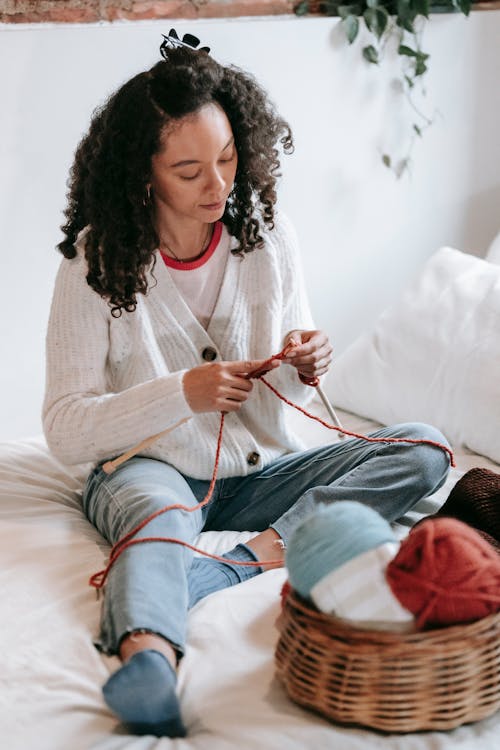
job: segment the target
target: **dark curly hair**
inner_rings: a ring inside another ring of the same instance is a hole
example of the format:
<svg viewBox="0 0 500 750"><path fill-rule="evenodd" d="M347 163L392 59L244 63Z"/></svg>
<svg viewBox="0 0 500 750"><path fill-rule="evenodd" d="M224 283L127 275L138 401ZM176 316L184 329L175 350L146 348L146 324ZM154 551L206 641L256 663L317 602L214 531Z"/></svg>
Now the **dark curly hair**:
<svg viewBox="0 0 500 750"><path fill-rule="evenodd" d="M236 67L220 65L205 52L184 47L168 51L168 61L163 60L128 81L94 112L89 130L78 146L68 182L68 204L64 214L66 222L61 228L66 238L56 247L68 259L76 257L75 242L80 231L88 226L84 241L88 269L87 282L95 291L108 300L113 315L118 318L123 311L134 312L137 304L136 294L148 291L146 269L156 262L155 250L159 244L150 207L145 199L147 185L150 181L152 156L160 150L162 130L166 125L195 112L208 103L215 102L222 107L231 125L238 155L238 165L233 189L228 199L222 221L240 244L232 251L240 256L263 245L258 215L271 230L274 226L275 187L280 165L277 144L279 139L285 153L293 152L293 140L289 124L277 114L266 93L252 76Z"/></svg>

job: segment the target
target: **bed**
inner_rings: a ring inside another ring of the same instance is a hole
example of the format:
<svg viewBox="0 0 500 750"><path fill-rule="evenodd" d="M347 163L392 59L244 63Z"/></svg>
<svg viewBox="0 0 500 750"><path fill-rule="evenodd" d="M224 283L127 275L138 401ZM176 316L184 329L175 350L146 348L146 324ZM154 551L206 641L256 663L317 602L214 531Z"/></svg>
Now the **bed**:
<svg viewBox="0 0 500 750"><path fill-rule="evenodd" d="M176 740L129 736L106 708L99 688L119 661L99 654L91 643L98 624L100 605L88 583L89 575L101 568L109 548L85 518L80 507L81 488L88 466L66 468L51 456L42 436L0 444L0 550L3 611L1 621L4 661L1 673L2 745L9 750L76 750L80 748L99 750L174 748L178 750L256 750L305 750L311 748L411 750L492 749L499 747L500 715L449 732L386 736L364 729L338 727L290 702L275 676L273 658L278 634L276 623L280 608L280 591L287 573L283 570L271 570L229 590L218 592L199 602L191 612L187 650L179 675L179 689L183 715L190 735ZM457 465L439 492L423 501L395 527L401 537L417 519L438 509L454 484L467 469L477 465L499 471L499 465L462 447L456 453ZM249 537L251 533L205 532L197 540L204 550L220 552ZM377 424L342 411L338 413L346 429L367 432ZM316 426L309 428L308 441L311 445L333 439L331 434Z"/></svg>
<svg viewBox="0 0 500 750"><path fill-rule="evenodd" d="M337 726L291 702L275 676L274 651L278 636L276 623L280 610L280 593L287 571L273 569L240 585L202 599L190 613L187 651L179 671L179 694L188 737L175 739L130 736L102 702L101 686L119 661L99 654L91 642L98 628L100 604L88 583L89 575L101 569L109 551L107 545L83 515L80 504L82 485L91 466L65 467L51 455L42 436L0 443L0 557L3 663L0 671L1 741L5 750L167 750L334 750L497 750L500 746L500 714L448 732L422 732L404 735L386 735L365 729ZM332 375L339 415L346 429L366 433L382 422L403 421L405 404L411 411L419 401L415 386L409 398L398 400L397 384L404 383L403 373L396 372L391 390L390 413L381 413L387 405L377 392L377 372L370 368L370 392L356 380L356 373L366 374L370 365L370 346L374 347L379 363L391 353L384 343L391 329L391 316L385 316L370 335L339 358ZM459 393L464 409L458 433L451 423L457 464L439 492L421 502L395 526L401 538L418 519L438 509L462 474L476 465L500 472L500 454L492 436L483 449L484 431L494 436L498 428L500 401L496 377L497 399L486 389L489 406L487 419L480 413L483 427L478 435L466 424L470 397ZM252 535L248 533L212 532L201 534L197 543L205 549L220 553ZM336 435L294 413L292 417L311 446L337 439ZM432 389L426 387L421 410L431 409L443 430L441 403L432 404ZM396 311L400 327L409 301L415 303L416 286ZM500 298L500 267L475 259L488 274L490 264L497 272L495 299ZM431 381L442 399L437 382L442 369L433 364ZM465 277L462 265L454 277L453 300L457 301L456 284ZM360 418L352 410L353 392L358 393ZM462 369L469 368L468 353L462 347ZM477 290L484 314L484 289ZM486 384L483 377L479 389L484 396ZM498 315L490 324L498 330ZM319 415L323 407L318 403L313 406ZM436 326L430 326L430 335L436 336ZM442 264L437 266L443 283ZM442 308L435 315L443 320ZM360 369L357 357L366 365Z"/></svg>

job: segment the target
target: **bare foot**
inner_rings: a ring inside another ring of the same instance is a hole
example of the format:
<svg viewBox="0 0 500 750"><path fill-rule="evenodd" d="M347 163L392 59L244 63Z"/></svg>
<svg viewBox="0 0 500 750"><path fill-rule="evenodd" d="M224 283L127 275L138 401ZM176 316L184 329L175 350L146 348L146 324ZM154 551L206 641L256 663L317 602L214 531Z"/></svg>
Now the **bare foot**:
<svg viewBox="0 0 500 750"><path fill-rule="evenodd" d="M281 543L281 538L277 532L273 529L269 528L255 537L245 543L256 555L259 560L266 561L267 564L261 566L264 571L284 566L284 548Z"/></svg>

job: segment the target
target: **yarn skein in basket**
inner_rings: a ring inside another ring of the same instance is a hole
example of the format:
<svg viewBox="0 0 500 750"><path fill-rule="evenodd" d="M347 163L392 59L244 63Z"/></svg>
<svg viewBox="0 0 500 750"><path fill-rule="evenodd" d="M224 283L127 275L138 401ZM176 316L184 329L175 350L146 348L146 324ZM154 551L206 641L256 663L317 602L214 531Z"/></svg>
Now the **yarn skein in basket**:
<svg viewBox="0 0 500 750"><path fill-rule="evenodd" d="M396 538L389 524L378 512L367 506L355 501L339 501L329 505L320 504L315 512L309 515L296 526L289 541L285 561L292 587L304 597L308 597L316 584L331 572L355 557L386 542L395 542Z"/></svg>
<svg viewBox="0 0 500 750"><path fill-rule="evenodd" d="M466 524L453 518L435 517L424 520L412 529L394 558L387 566L386 578L398 600L417 617L418 628L472 622L500 610L500 557L492 545L482 538L478 532Z"/></svg>
<svg viewBox="0 0 500 750"><path fill-rule="evenodd" d="M397 625L404 628L413 627L414 619L411 613L403 607L392 591L385 577L387 563L393 559L399 548L399 544L389 523L375 510L358 502L339 501L331 504L320 504L316 511L308 516L297 525L289 540L285 561L291 586L303 597L311 600L319 610L349 619L357 626L379 627L394 629Z"/></svg>
<svg viewBox="0 0 500 750"><path fill-rule="evenodd" d="M292 587L283 591L283 608L279 623L280 634L275 653L276 673L290 698L301 706L308 708L337 723L360 726L385 732L405 733L423 730L447 730L488 717L500 709L500 612L494 612L475 621L408 632L389 631L354 627L352 622L318 610L312 602ZM401 545L399 554L408 540L409 536Z"/></svg>

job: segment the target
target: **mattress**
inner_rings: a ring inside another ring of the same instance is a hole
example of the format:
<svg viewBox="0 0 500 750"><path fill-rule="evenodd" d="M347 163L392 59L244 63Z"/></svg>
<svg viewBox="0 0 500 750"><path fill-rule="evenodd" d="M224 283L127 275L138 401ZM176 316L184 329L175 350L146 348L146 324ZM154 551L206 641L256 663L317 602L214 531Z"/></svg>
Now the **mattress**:
<svg viewBox="0 0 500 750"><path fill-rule="evenodd" d="M425 732L403 735L387 735L364 729L338 726L292 703L275 677L274 651L278 635L276 623L280 608L280 590L286 576L285 570L271 570L244 583L201 600L190 613L187 650L179 671L179 695L188 737L175 739L131 736L108 710L101 696L101 686L118 664L117 658L100 655L91 643L98 627L100 604L93 589L88 586L89 575L102 568L109 550L105 542L85 518L80 507L81 489L90 466L65 467L50 455L42 436L0 443L0 569L2 612L0 623L3 657L0 672L1 745L8 750L213 750L377 750L492 750L500 748L500 715L446 732ZM439 508L462 473L477 465L500 472L500 466L465 449L456 449L457 468L452 470L444 487L432 497L422 501L396 528L401 537L417 519ZM203 549L219 553L252 536L250 532L204 532L197 541ZM365 434L378 425L346 413L339 413L345 428ZM308 443L314 445L337 439L336 435L315 424L309 428Z"/></svg>

